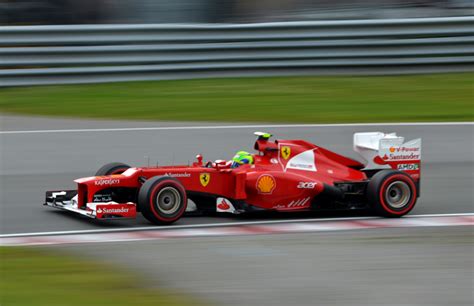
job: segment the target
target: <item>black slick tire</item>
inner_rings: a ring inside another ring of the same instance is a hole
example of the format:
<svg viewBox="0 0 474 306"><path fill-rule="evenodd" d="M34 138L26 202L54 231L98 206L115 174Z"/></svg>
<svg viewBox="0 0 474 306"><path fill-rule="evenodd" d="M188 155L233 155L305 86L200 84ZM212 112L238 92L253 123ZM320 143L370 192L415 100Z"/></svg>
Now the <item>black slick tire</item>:
<svg viewBox="0 0 474 306"><path fill-rule="evenodd" d="M127 169L132 168L128 165L123 163L117 162L113 162L105 165L100 168L95 174L95 176L104 176L109 175L120 174L127 170Z"/></svg>
<svg viewBox="0 0 474 306"><path fill-rule="evenodd" d="M378 215L386 217L400 217L411 211L415 205L417 198L417 189L414 180L407 174L403 172L394 170L381 170L374 175L369 182L367 189L366 196L370 206Z"/></svg>
<svg viewBox="0 0 474 306"><path fill-rule="evenodd" d="M187 205L187 198L185 189L181 183L175 178L164 176L159 176L148 179L141 187L138 194L138 209L148 221L158 225L164 225L173 223L182 217L185 212Z"/></svg>

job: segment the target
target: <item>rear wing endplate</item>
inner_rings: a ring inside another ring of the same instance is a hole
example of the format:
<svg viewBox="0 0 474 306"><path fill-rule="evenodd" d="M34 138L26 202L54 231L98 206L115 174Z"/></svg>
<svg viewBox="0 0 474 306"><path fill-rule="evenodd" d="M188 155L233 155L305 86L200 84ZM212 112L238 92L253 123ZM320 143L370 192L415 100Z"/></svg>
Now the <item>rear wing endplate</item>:
<svg viewBox="0 0 474 306"><path fill-rule="evenodd" d="M393 169L403 171L411 175L414 180L419 180L420 176L421 150L421 138L416 139L405 142L404 137L398 136L394 133L385 134L381 132L370 132L366 133L354 133L354 150L362 156L365 166L364 170L389 169Z"/></svg>

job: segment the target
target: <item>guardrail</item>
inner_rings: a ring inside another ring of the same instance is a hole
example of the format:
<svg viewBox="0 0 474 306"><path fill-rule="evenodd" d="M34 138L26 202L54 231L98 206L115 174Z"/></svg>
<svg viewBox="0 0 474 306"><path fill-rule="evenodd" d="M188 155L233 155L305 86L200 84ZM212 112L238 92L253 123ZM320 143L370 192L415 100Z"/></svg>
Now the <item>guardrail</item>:
<svg viewBox="0 0 474 306"><path fill-rule="evenodd" d="M474 17L341 21L272 23L231 25L94 25L60 26L15 26L0 27L0 86L10 86L168 79L222 76L308 74L379 74L457 71L472 71L474 66Z"/></svg>

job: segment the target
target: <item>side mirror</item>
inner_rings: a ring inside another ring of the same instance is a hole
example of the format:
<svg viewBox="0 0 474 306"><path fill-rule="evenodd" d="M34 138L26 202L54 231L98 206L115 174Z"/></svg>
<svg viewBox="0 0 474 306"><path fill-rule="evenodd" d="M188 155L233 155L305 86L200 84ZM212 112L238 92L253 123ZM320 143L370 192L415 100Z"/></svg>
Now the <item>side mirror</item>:
<svg viewBox="0 0 474 306"><path fill-rule="evenodd" d="M271 136L272 138L272 134L263 132L256 131L258 132L253 132L255 133L253 134L257 136L257 140L268 140Z"/></svg>
<svg viewBox="0 0 474 306"><path fill-rule="evenodd" d="M196 154L197 164L197 165L201 166L203 163L202 164L203 158L204 157L200 154L198 154L197 156Z"/></svg>

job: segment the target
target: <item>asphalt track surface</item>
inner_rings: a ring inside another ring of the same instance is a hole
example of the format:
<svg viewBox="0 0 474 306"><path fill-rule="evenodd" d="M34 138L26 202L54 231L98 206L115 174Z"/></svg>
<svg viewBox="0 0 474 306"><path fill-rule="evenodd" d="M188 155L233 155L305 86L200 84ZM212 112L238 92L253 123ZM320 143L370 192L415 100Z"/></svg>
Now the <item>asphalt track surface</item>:
<svg viewBox="0 0 474 306"><path fill-rule="evenodd" d="M187 164L198 153L203 153L205 160L228 159L238 150L252 150L254 139L253 133L256 129L270 132L280 139L298 138L310 141L351 157L358 157L352 150L352 133L362 131L395 132L410 139L419 137L423 138L422 179L421 198L411 214L469 213L474 211L473 200L474 146L473 142L474 128L473 124L437 125L399 125L347 126L343 125L329 126L280 126L258 127L250 126L240 127L227 124L225 128L218 124L168 123L100 121L2 116L0 137L1 153L0 182L1 186L0 225L0 234L91 229L101 229L152 226L140 216L137 220L99 222L77 217L70 213L42 207L45 190L74 189L73 179L93 174L101 165L113 161L120 161L136 166L151 164ZM213 217L185 217L175 225L252 221L264 219L309 217L307 215L288 215L240 217L229 216Z"/></svg>
<svg viewBox="0 0 474 306"><path fill-rule="evenodd" d="M144 276L143 286L165 288L180 292L187 292L214 305L232 305L279 306L298 305L302 306L367 305L439 306L454 305L468 306L473 304L473 236L472 227L400 229L383 229L343 232L313 233L181 239L173 239L150 242L138 242L99 244L86 244L78 246L64 246L54 248L103 262Z"/></svg>

